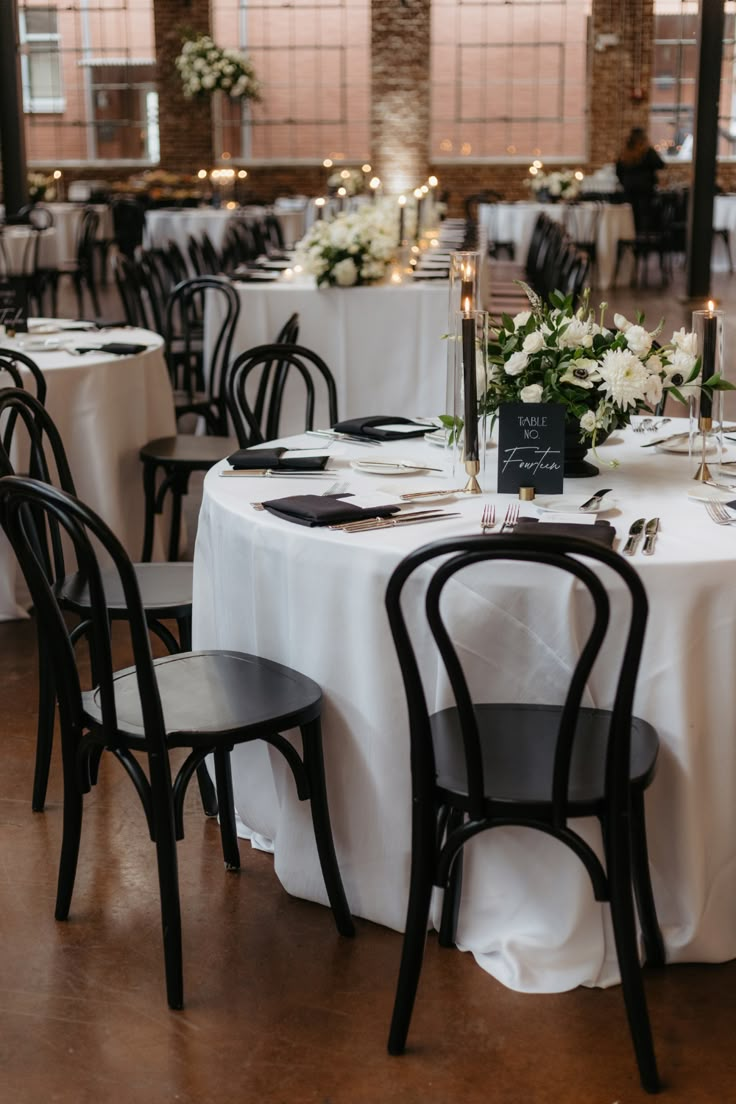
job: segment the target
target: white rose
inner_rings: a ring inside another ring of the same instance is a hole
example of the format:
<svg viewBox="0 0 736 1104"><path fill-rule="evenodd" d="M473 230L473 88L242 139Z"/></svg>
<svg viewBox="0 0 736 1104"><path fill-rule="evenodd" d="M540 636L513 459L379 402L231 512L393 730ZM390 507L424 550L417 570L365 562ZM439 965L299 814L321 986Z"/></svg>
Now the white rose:
<svg viewBox="0 0 736 1104"><path fill-rule="evenodd" d="M514 329L520 329L525 325L531 316L531 311L524 311L516 314L513 318Z"/></svg>
<svg viewBox="0 0 736 1104"><path fill-rule="evenodd" d="M652 339L648 332L641 326L637 325L631 325L625 332L627 346L636 355L640 357L645 355L650 350L652 343Z"/></svg>
<svg viewBox="0 0 736 1104"><path fill-rule="evenodd" d="M592 411L588 411L580 418L580 429L587 433L592 433L596 427L596 414Z"/></svg>
<svg viewBox="0 0 736 1104"><path fill-rule="evenodd" d="M614 313L614 324L619 331L626 332L631 325L631 324L622 314Z"/></svg>
<svg viewBox="0 0 736 1104"><path fill-rule="evenodd" d="M526 353L520 351L511 355L504 365L504 370L507 375L512 376L516 376L522 373L526 368L528 361L528 357Z"/></svg>
<svg viewBox="0 0 736 1104"><path fill-rule="evenodd" d="M202 79L202 86L206 89L213 89L215 85L216 81L214 76L207 74Z"/></svg>
<svg viewBox="0 0 736 1104"><path fill-rule="evenodd" d="M673 333L672 338L672 344L678 349L695 357L697 356L698 350L697 335L692 332L688 332L682 327L680 330Z"/></svg>
<svg viewBox="0 0 736 1104"><path fill-rule="evenodd" d="M353 286L356 282L358 275L358 270L352 258L347 258L337 263L333 269L333 275L338 286L344 287Z"/></svg>
<svg viewBox="0 0 736 1104"><path fill-rule="evenodd" d="M350 242L350 232L344 221L338 219L330 224L330 231L329 235L331 244L338 250L345 249Z"/></svg>
<svg viewBox="0 0 736 1104"><path fill-rule="evenodd" d="M524 340L522 348L525 353L532 354L540 351L545 346L545 339L543 334L538 331L533 331L528 334Z"/></svg>
<svg viewBox="0 0 736 1104"><path fill-rule="evenodd" d="M573 348L582 347L589 336L587 323L577 318L573 317L565 329L560 335L557 343L560 348Z"/></svg>
<svg viewBox="0 0 736 1104"><path fill-rule="evenodd" d="M660 373L663 369L663 363L660 357L654 354L653 356L649 357L646 363L649 370L654 373Z"/></svg>
<svg viewBox="0 0 736 1104"><path fill-rule="evenodd" d="M539 384L531 384L524 388L522 388L519 394L520 400L525 403L537 403L541 401L543 390L542 386Z"/></svg>
<svg viewBox="0 0 736 1104"><path fill-rule="evenodd" d="M644 393L647 404L651 406L656 406L660 401L662 396L663 388L662 380L658 375L654 374L649 377L645 384Z"/></svg>

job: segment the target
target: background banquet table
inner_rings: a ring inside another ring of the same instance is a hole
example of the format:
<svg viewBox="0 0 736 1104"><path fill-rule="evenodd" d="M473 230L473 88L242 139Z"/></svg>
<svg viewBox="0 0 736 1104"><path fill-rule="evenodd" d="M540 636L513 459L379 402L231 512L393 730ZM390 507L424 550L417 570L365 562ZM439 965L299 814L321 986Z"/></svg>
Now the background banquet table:
<svg viewBox="0 0 736 1104"><path fill-rule="evenodd" d="M479 221L486 229L489 241L512 241L515 246L515 260L523 264L526 258L533 229L539 214L543 213L555 221L565 222L566 203L517 202L513 203L480 204L478 208ZM629 204L616 204L583 202L575 205L585 229L586 217L592 226L597 217L596 244L596 287L602 290L612 286L616 262L618 240L634 238L633 212ZM623 286L629 282L631 273L628 263L622 266L616 281Z"/></svg>
<svg viewBox="0 0 736 1104"><path fill-rule="evenodd" d="M325 690L324 730L327 779L336 848L353 913L398 930L403 927L408 888L411 802L406 707L382 600L390 573L410 549L444 536L477 531L483 499L459 501L460 520L356 535L302 528L253 509L250 501L306 492L305 481L220 478L215 468L206 477L195 555L194 646L242 649L294 666L318 681ZM709 522L702 504L686 496L692 486L689 457L640 449L643 438L629 431L603 446L600 457L622 461L595 480L568 481L564 490L588 494L601 485L611 487L619 549L634 518L660 516L662 528L654 556L634 558L650 600L650 616L634 711L655 724L663 741L657 775L646 797L653 886L669 961L722 961L736 955L736 751L731 730L735 709L736 621L736 532ZM569 851L541 834L506 827L473 841L467 850L457 943L506 986L523 991L560 991L581 984L606 986L619 980L607 907L594 902L586 873ZM555 700L579 626L580 612L570 589L549 586L541 568L515 567L491 584L484 579L454 592L449 626L474 658L473 677L502 687L504 696ZM233 774L238 815L259 842L273 841L276 873L289 893L325 904L326 900L305 808L296 800L290 780L264 747L250 746L233 752ZM450 472L390 480L352 472L347 461L368 451L340 444L331 463L352 488L417 489L454 485ZM443 451L418 442L384 445L384 452L445 467ZM430 646L419 655L436 693L429 708L439 708L449 700ZM525 639L510 645L515 621L529 624L539 662L528 686ZM593 704L607 706L612 692L610 667L603 663L590 683ZM582 831L599 848L598 824L585 821ZM536 515L534 504L523 504L522 514ZM614 633L621 609L613 602Z"/></svg>
<svg viewBox="0 0 736 1104"><path fill-rule="evenodd" d="M55 256L56 266L75 263L77 254L77 243L81 221L85 209L90 208L97 213L99 220L96 236L98 241L113 241L114 232L111 209L108 204L85 204L66 202L38 203L38 206L49 210L53 217L53 227L56 232L56 249Z"/></svg>
<svg viewBox="0 0 736 1104"><path fill-rule="evenodd" d="M437 414L445 411L447 347L441 336L447 332L448 284L442 281L374 285L349 288L317 288L312 278L281 279L273 283L234 283L242 305L233 344L234 354L258 345L273 342L283 323L296 311L300 317L299 343L320 354L336 378L339 416L344 418L366 414ZM281 428L284 434L304 427L304 406L300 387L298 393L287 386ZM205 321L206 345L211 348L213 329L220 320L222 306L207 302ZM329 425L324 405L317 404L315 426Z"/></svg>
<svg viewBox="0 0 736 1104"><path fill-rule="evenodd" d="M163 338L145 330L128 328L91 332L58 333L45 336L21 335L14 341L6 339L0 347L12 350L20 348L35 360L43 372L48 387L46 405L61 434L79 496L104 518L135 560L140 557L143 534L144 503L139 448L148 441L176 432L172 391L163 353ZM19 572L4 534L0 534L0 621L23 616ZM35 348L42 340L68 342L75 347L88 347L116 341L147 345L146 351L134 356L118 356L97 351L78 357L64 348ZM157 535L155 558L163 558L163 538ZM0 386L8 385L9 379L0 374Z"/></svg>
<svg viewBox="0 0 736 1104"><path fill-rule="evenodd" d="M145 248L165 248L169 242L176 242L186 258L189 236L199 237L206 232L216 250L221 251L224 244L227 225L231 219L241 217L263 218L268 209L262 206L247 206L235 209L207 207L197 208L161 208L147 211L145 215L144 244ZM298 240L294 235L302 228L304 217L303 211L296 211L275 206L272 211L280 223L286 245Z"/></svg>

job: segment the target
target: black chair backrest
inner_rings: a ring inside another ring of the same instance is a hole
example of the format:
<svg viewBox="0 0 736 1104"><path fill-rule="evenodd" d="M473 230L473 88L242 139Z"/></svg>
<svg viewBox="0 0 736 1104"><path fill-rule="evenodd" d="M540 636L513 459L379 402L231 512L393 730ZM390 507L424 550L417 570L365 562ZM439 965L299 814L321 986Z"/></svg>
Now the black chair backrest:
<svg viewBox="0 0 736 1104"><path fill-rule="evenodd" d="M483 818L486 787L494 782L487 779L473 706L473 697L460 656L444 619L453 602L449 593L440 608L444 590L465 568L478 572L484 564L494 609L502 611L503 593L491 590L493 584L501 586L511 564L543 565L557 571L555 585L562 585L565 576L589 596L591 613L577 637L579 643L577 663L569 663L570 675L566 689L559 687L562 701L539 703L562 706L555 750L552 801L553 824L561 828L566 823L572 751L576 724L587 682L608 632L611 601L600 575L614 573L629 598L624 643L618 654L618 665L607 647L606 660L616 677L609 733L606 783L610 802L627 803L630 733L634 693L648 612L646 593L638 573L619 554L595 542L554 536L511 535L453 537L429 544L408 555L393 572L386 592L386 608L402 675L409 713L413 785L433 789L436 775L429 710L413 636L424 650L427 625L433 637L451 688L453 705L457 708L463 746L470 820ZM485 701L508 701L506 687L484 684ZM403 604L412 613L410 630L402 605L402 593L411 577L411 596ZM415 575L425 564L435 568L427 583ZM482 586L480 577L473 574L473 590ZM426 624L416 614L424 609ZM617 593L617 607L626 605ZM436 669L433 665L433 689L436 681Z"/></svg>
<svg viewBox="0 0 736 1104"><path fill-rule="evenodd" d="M89 508L67 492L32 478L8 475L0 479L0 519L18 559L33 601L39 632L43 636L53 668L54 687L64 731L82 732L84 727L82 693L85 677L78 664L83 660L84 649L73 648L64 618L43 562L39 559L36 535L40 519L59 526L72 542L79 570L89 587L90 601L89 623L85 635L99 696L103 725L111 733L117 728L111 637L111 619L106 603L101 569L96 550L98 544L118 575L127 610L126 621L129 630L143 719L143 742L147 751L161 756L161 762L166 761L164 724L159 694L153 668L148 630L133 565L119 541L102 520Z"/></svg>
<svg viewBox="0 0 736 1104"><path fill-rule="evenodd" d="M168 269L164 264L159 250L137 250L136 264L139 283L142 291L143 308L150 321L149 328L161 334L165 333L166 304L174 286Z"/></svg>
<svg viewBox="0 0 736 1104"><path fill-rule="evenodd" d="M120 252L132 259L136 248L142 245L145 220L145 213L139 202L133 199L120 198L113 201L111 205L114 233L114 239Z"/></svg>
<svg viewBox="0 0 736 1104"><path fill-rule="evenodd" d="M241 354L234 360L226 377L225 398L241 447L248 447L280 436L280 423L285 386L290 377L301 382L304 389L304 429L313 429L317 386L326 394L329 424L333 425L338 420L336 383L329 368L316 353L300 345L272 344L256 347Z"/></svg>
<svg viewBox="0 0 736 1104"><path fill-rule="evenodd" d="M165 326L166 354L174 386L182 386L191 393L196 389L195 384L203 368L206 389L213 402L224 412L224 398L225 376L231 360L232 344L240 312L240 298L227 277L202 274L183 281L174 288L167 301ZM203 366L202 326L205 298L219 299L216 315L217 323L213 330L214 339L208 361Z"/></svg>
<svg viewBox="0 0 736 1104"><path fill-rule="evenodd" d="M93 269L96 243L99 225L99 213L92 208L85 208L80 223L77 244L77 263L79 267L88 270L91 276Z"/></svg>
<svg viewBox="0 0 736 1104"><path fill-rule="evenodd" d="M275 340L275 344L297 344L300 324L298 312L294 312L287 320L281 328Z"/></svg>
<svg viewBox="0 0 736 1104"><path fill-rule="evenodd" d="M134 260L122 252L113 256L113 271L127 324L161 332L161 325L144 290L140 265Z"/></svg>
<svg viewBox="0 0 736 1104"><path fill-rule="evenodd" d="M284 246L284 239L281 225L277 217L274 214L270 213L264 217L263 222L267 248L270 246L272 250L283 250Z"/></svg>
<svg viewBox="0 0 736 1104"><path fill-rule="evenodd" d="M2 382L2 376L4 372L12 378L14 387L24 388L23 376L20 369L25 368L33 378L36 397L41 404L45 403L47 388L46 380L37 363L25 354L16 350L7 348L0 348L0 386Z"/></svg>
<svg viewBox="0 0 736 1104"><path fill-rule="evenodd" d="M190 274L188 269L186 260L178 244L172 241L168 243L163 255L165 263L169 270L172 281L172 287L187 279Z"/></svg>
<svg viewBox="0 0 736 1104"><path fill-rule="evenodd" d="M18 455L28 455L28 473L31 477L46 483L57 485L70 494L76 495L75 486L58 429L43 405L23 388L0 388L0 425L4 426L0 439L0 476L17 474L12 460L15 434L22 436L22 442L16 442ZM58 527L51 518L49 527L38 526L34 540L47 577L53 581L64 578L65 572L64 552ZM24 428L20 435L19 426Z"/></svg>
<svg viewBox="0 0 736 1104"><path fill-rule="evenodd" d="M200 240L201 251L206 265L206 273L211 274L219 274L222 270L222 266L221 259L210 238L206 232L202 232Z"/></svg>

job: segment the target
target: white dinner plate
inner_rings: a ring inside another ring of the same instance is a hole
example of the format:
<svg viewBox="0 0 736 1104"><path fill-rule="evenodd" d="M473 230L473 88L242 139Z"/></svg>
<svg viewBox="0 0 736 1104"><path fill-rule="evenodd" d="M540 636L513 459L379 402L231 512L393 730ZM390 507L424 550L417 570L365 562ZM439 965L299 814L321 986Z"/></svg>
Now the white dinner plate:
<svg viewBox="0 0 736 1104"><path fill-rule="evenodd" d="M36 336L32 334L20 334L16 335L15 342L18 348L24 351L42 352L45 351L53 351L63 348L67 348L69 344L69 339L60 337L48 336Z"/></svg>
<svg viewBox="0 0 736 1104"><path fill-rule="evenodd" d="M43 335L56 334L60 332L61 327L51 323L28 319L28 325L29 333L33 335Z"/></svg>
<svg viewBox="0 0 736 1104"><path fill-rule="evenodd" d="M591 497L594 492L592 489L590 495L567 495L546 499L535 499L532 504L542 512L561 513L576 513L581 505ZM589 514L594 513L602 515L611 512L617 508L618 500L606 494L600 501L597 509L584 511Z"/></svg>
<svg viewBox="0 0 736 1104"><path fill-rule="evenodd" d="M705 485L699 485L687 491L687 497L693 500L701 502L713 501L716 502L728 502L736 500L736 485L731 489L722 489Z"/></svg>
<svg viewBox="0 0 736 1104"><path fill-rule="evenodd" d="M379 475L405 475L427 471L429 466L410 460L402 460L398 458L387 458L381 461L367 460L351 460L350 465L355 471Z"/></svg>
<svg viewBox="0 0 736 1104"><path fill-rule="evenodd" d="M670 440L663 442L655 447L655 451L662 453L689 454L690 448L689 437L687 435L677 438L674 437ZM711 455L716 449L716 444L713 442L709 442L706 448L706 453ZM701 450L699 443L694 451L694 455Z"/></svg>

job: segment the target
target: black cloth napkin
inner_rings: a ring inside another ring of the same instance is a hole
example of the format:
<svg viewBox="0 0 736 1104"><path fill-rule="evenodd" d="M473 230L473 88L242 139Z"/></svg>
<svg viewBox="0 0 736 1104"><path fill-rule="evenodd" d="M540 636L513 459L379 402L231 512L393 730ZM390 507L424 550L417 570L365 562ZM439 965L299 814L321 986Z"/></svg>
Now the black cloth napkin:
<svg viewBox="0 0 736 1104"><path fill-rule="evenodd" d="M301 458L292 452L288 459L282 459L284 454L291 451L284 447L258 449L241 449L226 457L233 468L242 470L253 469L259 469L306 471L319 471L325 468L328 458L328 454Z"/></svg>
<svg viewBox="0 0 736 1104"><path fill-rule="evenodd" d="M389 505L381 507L361 508L344 501L345 495L311 495L307 494L280 498L263 502L262 507L276 516L295 523L313 527L374 518L388 517L399 511L399 505Z"/></svg>
<svg viewBox="0 0 736 1104"><path fill-rule="evenodd" d="M145 351L149 347L144 344L124 343L112 342L100 346L90 347L77 347L74 352L81 353L100 351L120 356L137 355Z"/></svg>
<svg viewBox="0 0 736 1104"><path fill-rule="evenodd" d="M400 416L373 416L345 420L337 423L332 427L335 431L365 437L371 439L388 441L406 439L423 436L426 432L436 429L435 425L417 425L412 419ZM416 425L415 431L404 433L381 429L382 425L390 425L397 424Z"/></svg>
<svg viewBox="0 0 736 1104"><path fill-rule="evenodd" d="M513 533L522 536L527 536L536 534L543 535L569 537L580 539L587 539L611 547L616 535L615 529L606 519L596 519L593 525L582 523L544 523L541 527L537 518L523 518L514 526Z"/></svg>

